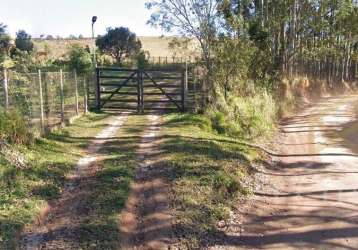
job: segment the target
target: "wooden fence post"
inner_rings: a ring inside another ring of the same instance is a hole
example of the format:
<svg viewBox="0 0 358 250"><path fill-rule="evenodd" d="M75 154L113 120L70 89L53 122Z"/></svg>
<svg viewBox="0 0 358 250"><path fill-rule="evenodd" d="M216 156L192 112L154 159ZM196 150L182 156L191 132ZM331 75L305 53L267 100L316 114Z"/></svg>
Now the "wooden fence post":
<svg viewBox="0 0 358 250"><path fill-rule="evenodd" d="M5 67L3 70L4 78L3 83L5 102L5 110L8 110L9 108L9 103L8 86L8 82L7 71Z"/></svg>
<svg viewBox="0 0 358 250"><path fill-rule="evenodd" d="M41 70L38 70L38 77L39 89L40 105L40 118L41 134L45 133L44 132L44 111L43 102L43 98L42 83Z"/></svg>
<svg viewBox="0 0 358 250"><path fill-rule="evenodd" d="M184 112L185 110L185 72L183 69L181 79L181 108L182 110L180 111Z"/></svg>
<svg viewBox="0 0 358 250"><path fill-rule="evenodd" d="M96 109L99 111L101 108L101 102L100 98L101 100L100 91L100 72L98 68L96 68L96 82L95 91L96 105Z"/></svg>
<svg viewBox="0 0 358 250"><path fill-rule="evenodd" d="M140 89L141 101L141 113L145 112L144 111L144 93L143 78L143 72L144 71L140 70L140 87L141 91Z"/></svg>
<svg viewBox="0 0 358 250"><path fill-rule="evenodd" d="M63 125L65 121L64 106L64 95L63 78L63 72L61 68L60 71L60 90L61 106L61 124Z"/></svg>
<svg viewBox="0 0 358 250"><path fill-rule="evenodd" d="M188 72L188 62L186 59L185 66L185 81L184 85L185 97L185 101L188 100L188 77L189 79Z"/></svg>
<svg viewBox="0 0 358 250"><path fill-rule="evenodd" d="M84 75L84 80L83 84L84 90L84 114L87 114L88 112L88 102L87 83L86 78Z"/></svg>
<svg viewBox="0 0 358 250"><path fill-rule="evenodd" d="M76 111L76 115L79 116L79 105L78 94L79 96L78 91L78 84L77 73L75 69L74 73L75 83L75 101L76 105L75 107Z"/></svg>
<svg viewBox="0 0 358 250"><path fill-rule="evenodd" d="M141 109L141 88L140 84L141 80L140 74L140 70L137 70L137 112L140 113Z"/></svg>

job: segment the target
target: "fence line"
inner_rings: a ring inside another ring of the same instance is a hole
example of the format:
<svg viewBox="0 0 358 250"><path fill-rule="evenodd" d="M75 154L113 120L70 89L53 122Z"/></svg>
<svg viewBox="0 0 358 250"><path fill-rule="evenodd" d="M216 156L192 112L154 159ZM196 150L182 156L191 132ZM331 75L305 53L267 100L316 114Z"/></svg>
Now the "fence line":
<svg viewBox="0 0 358 250"><path fill-rule="evenodd" d="M0 75L1 84L0 85L0 108L7 110L16 110L21 113L28 123L29 127L36 133L41 135L50 131L55 127L62 126L66 123L82 113L85 114L88 112L88 104L89 84L92 80L91 75L81 75L76 72L64 72L61 70L58 72L43 72L39 70L35 73L21 73L14 71L4 69ZM79 84L80 81L84 84Z"/></svg>

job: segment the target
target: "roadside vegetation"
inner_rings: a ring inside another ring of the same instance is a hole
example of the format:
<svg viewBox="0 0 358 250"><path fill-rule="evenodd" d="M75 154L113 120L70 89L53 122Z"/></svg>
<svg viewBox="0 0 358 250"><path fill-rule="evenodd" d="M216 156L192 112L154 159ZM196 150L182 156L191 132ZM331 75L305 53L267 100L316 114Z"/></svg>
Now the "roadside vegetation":
<svg viewBox="0 0 358 250"><path fill-rule="evenodd" d="M105 117L108 115L100 114L91 114L79 119L71 126L63 130L52 133L46 138L28 139L32 137L26 129L26 125L17 113L8 113L0 112L2 117L6 116L7 119L0 119L1 136L0 149L0 205L0 246L4 249L13 249L16 236L23 226L31 224L34 220L47 201L58 198L62 191L66 182L66 177L74 167L79 158L84 155L84 150L90 141L93 135L102 129L105 124Z"/></svg>
<svg viewBox="0 0 358 250"><path fill-rule="evenodd" d="M183 247L190 249L199 249L218 232L218 224L224 224L229 221L239 199L251 193L252 189L250 165L262 156L243 142L264 140L274 135L279 119L300 105L322 95L355 89L358 75L358 7L356 1L322 1L314 0L264 1L199 0L193 1L171 0L151 0L145 5L153 13L148 23L188 39L177 39L170 44L173 50L188 47L192 41L199 46L200 58L195 64L189 65L190 77L197 81L200 104L190 108L189 113L164 115L162 130L162 162L173 188L172 201L176 222L175 231ZM42 137L35 137L30 129L31 121L27 120L30 102L20 84L9 86L20 106L6 111L0 109L0 246L6 249L13 248L17 233L25 226L32 223L46 202L57 199L61 196L69 174L79 159L84 156L86 148L93 137L105 126L109 115L100 113L83 116L66 128L49 133ZM84 199L86 220L81 220L76 232L78 245L83 248L113 249L118 241L118 215L125 204L136 165L135 149L147 122L145 116L131 116L115 137L101 151L105 156L96 166L93 174L85 184L86 195ZM37 51L30 35L23 30L18 31L13 43L5 24L0 23L0 72L13 71L12 79L25 83L27 91L32 89L28 81L22 80L19 72L26 73L42 71L76 70L81 77L94 72L90 46L72 45L63 55L53 58L49 47L45 46L43 51ZM151 68L161 69L163 65L148 63L150 52L144 51L137 35L125 27L113 27L96 39L97 65L104 66ZM173 64L168 66L183 71L184 65ZM0 102L4 103L1 86ZM65 104L74 103L68 99ZM64 91L72 92L73 88Z"/></svg>
<svg viewBox="0 0 358 250"><path fill-rule="evenodd" d="M188 114L173 114L165 116L162 128L163 139L162 148L164 152L163 157L165 161L164 165L168 168L168 177L172 184L173 191L172 199L176 222L175 227L175 232L180 241L180 246L184 249L200 249L204 246L206 241L215 236L219 222L224 225L230 221L239 200L248 195L252 192L251 173L251 163L260 157L259 153L244 144L240 144L240 140L220 134L213 128L210 119L202 115Z"/></svg>

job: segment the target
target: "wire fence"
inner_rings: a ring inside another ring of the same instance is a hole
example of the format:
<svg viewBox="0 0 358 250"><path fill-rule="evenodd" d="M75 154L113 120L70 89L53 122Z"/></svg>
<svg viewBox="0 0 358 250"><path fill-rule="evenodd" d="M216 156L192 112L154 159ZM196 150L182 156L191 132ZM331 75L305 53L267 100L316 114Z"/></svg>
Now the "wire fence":
<svg viewBox="0 0 358 250"><path fill-rule="evenodd" d="M8 70L3 70L0 74L0 80L2 84L0 84L0 108L7 110L16 110L21 113L28 123L29 126L34 133L40 134L44 134L57 127L62 126L79 115L87 113L88 107L88 95L91 84L93 80L91 75L79 75L75 72L45 72L24 73Z"/></svg>

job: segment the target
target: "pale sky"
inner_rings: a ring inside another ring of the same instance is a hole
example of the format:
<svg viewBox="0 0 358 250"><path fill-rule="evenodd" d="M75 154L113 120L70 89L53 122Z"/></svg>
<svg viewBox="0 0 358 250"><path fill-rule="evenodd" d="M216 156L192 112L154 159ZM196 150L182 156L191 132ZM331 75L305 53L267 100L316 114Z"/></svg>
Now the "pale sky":
<svg viewBox="0 0 358 250"><path fill-rule="evenodd" d="M96 35L105 33L106 27L116 27L123 26L127 27L139 36L158 36L164 33L159 29L155 29L146 24L151 12L145 8L145 4L146 0L0 0L0 22L7 24L10 35L15 35L16 31L23 29L34 37L38 37L42 34L56 36L67 37L72 34L77 36L81 34L86 37L91 37L91 19L93 15L99 16L95 26L95 31Z"/></svg>

